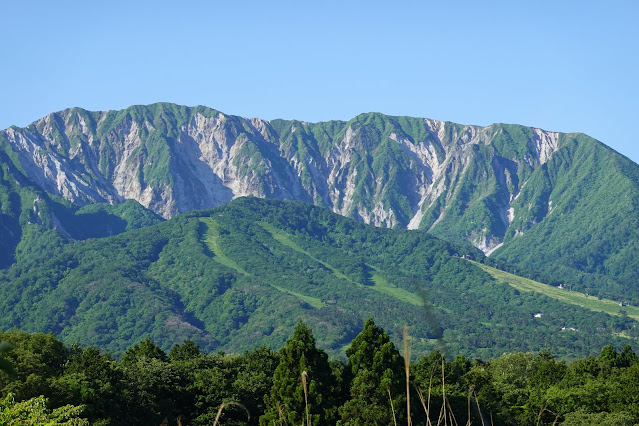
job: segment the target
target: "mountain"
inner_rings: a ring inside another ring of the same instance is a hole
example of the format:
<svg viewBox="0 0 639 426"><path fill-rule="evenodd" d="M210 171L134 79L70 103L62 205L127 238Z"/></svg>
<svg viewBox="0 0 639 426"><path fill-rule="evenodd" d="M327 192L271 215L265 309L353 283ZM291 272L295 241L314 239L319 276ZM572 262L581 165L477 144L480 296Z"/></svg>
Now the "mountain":
<svg viewBox="0 0 639 426"><path fill-rule="evenodd" d="M77 107L52 114L25 128L12 127L0 133L0 148L4 167L14 167L34 186L79 206L97 203L119 203L131 198L166 219L184 212L215 207L243 195L308 202L376 226L424 230L452 242L470 244L492 257L544 276L545 281L602 296L639 303L639 278L637 242L639 238L639 168L633 162L586 135L557 133L516 125L469 126L427 119L386 116L378 113L362 114L350 120L319 123L279 120L245 119L200 106L192 108L162 103L116 111L90 112ZM8 236L2 250L9 253L17 238Z"/></svg>
<svg viewBox="0 0 639 426"><path fill-rule="evenodd" d="M88 204L84 206L74 204L63 198L45 191L29 177L18 160L11 148L0 150L0 165L2 173L0 175L0 268L5 268L17 261L28 261L32 255L58 247L71 241L108 236L161 222L163 219L134 200L127 200L120 204Z"/></svg>
<svg viewBox="0 0 639 426"><path fill-rule="evenodd" d="M322 348L339 355L360 330L366 318L372 317L399 343L403 324L410 324L413 350L417 355L435 349L485 358L512 351L533 351L552 348L554 354L571 357L596 353L608 342L620 347L632 340L618 333L633 333L635 321L626 316L611 316L517 289L496 280L470 260L486 261L481 252L466 246L455 246L423 232L372 227L305 203L242 198L215 209L182 214L170 220L107 237L72 242L44 251L35 251L0 273L0 329L16 327L32 332L53 332L66 342L100 346L118 354L148 335L165 350L189 337L207 351L223 350L236 352L263 344L281 348L299 318L311 326Z"/></svg>

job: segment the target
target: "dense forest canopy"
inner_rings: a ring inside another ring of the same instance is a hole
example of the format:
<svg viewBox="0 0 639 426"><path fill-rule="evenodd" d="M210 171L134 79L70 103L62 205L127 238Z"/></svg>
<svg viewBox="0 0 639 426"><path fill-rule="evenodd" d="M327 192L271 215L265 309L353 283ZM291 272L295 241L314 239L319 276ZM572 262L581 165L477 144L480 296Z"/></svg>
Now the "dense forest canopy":
<svg viewBox="0 0 639 426"><path fill-rule="evenodd" d="M536 353L512 352L492 359L446 358L438 351L414 358L404 348L401 354L384 331L370 318L348 347L346 360L331 358L317 346L311 329L302 322L298 323L284 346L278 351L262 346L235 355L222 352L206 353L192 340L186 340L165 352L148 338L128 348L119 360L96 347L66 346L53 334L30 334L16 330L0 334L0 339L11 342L15 347L1 355L12 365L13 373L0 372L0 420L2 424L193 425L212 425L216 420L223 425L311 424L316 425L406 424L425 425L430 419L431 424L483 424L506 425L632 425L639 421L639 364L637 356L628 345L618 350L607 344L598 355L566 362L558 360L549 350Z"/></svg>
<svg viewBox="0 0 639 426"><path fill-rule="evenodd" d="M300 318L315 330L319 347L336 356L345 357L345 348L371 316L398 345L404 323L412 327L414 353L424 354L438 348L442 338L451 354L488 358L515 351L539 351L549 347L562 358L594 355L608 342L621 347L634 341L636 316L610 315L500 283L470 259L508 269L507 265L493 263L474 248L454 245L419 231L376 228L304 203L244 198L213 210L193 212L109 237L65 241L59 233L31 223L17 251L18 262L6 270L0 270L0 328L17 327L29 332L53 332L66 342L100 347L120 356L130 346L147 336L165 351L185 339L191 339L207 352L222 350L238 353L261 344L277 348L282 346ZM78 226L102 210L68 213ZM135 224L141 220L132 205L127 223Z"/></svg>

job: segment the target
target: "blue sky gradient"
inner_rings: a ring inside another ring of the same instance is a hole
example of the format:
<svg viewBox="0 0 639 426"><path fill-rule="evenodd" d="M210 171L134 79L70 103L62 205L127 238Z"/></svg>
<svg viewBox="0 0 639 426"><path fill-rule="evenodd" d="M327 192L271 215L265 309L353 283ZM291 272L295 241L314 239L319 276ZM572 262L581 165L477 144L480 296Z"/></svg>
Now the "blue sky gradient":
<svg viewBox="0 0 639 426"><path fill-rule="evenodd" d="M538 1L534 2L418 1L324 1L320 2L210 1L170 2L158 1L60 2L15 0L0 3L0 55L0 127L23 126L53 111L78 106L92 110L119 109L132 105L166 101L192 106L200 104L245 117L292 118L307 121L346 120L366 111L425 117L467 124L516 123L557 131L587 133L639 163L639 151L635 126L639 109L639 1Z"/></svg>

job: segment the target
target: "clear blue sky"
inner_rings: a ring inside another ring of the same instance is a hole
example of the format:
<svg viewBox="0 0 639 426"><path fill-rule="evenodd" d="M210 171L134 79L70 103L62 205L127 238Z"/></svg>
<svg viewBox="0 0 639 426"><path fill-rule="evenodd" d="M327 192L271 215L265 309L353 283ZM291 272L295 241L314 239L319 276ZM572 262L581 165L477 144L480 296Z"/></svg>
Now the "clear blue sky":
<svg viewBox="0 0 639 426"><path fill-rule="evenodd" d="M466 1L223 1L10 1L0 2L0 129L13 124L23 126L51 112L74 106L95 110L118 109L134 104L168 101L191 106L201 104L244 117L289 118L311 121L351 118L359 113L373 111L483 125L495 122L517 123L559 131L580 131L593 136L639 163L639 147L636 127L639 109L639 1L514 1L492 2Z"/></svg>

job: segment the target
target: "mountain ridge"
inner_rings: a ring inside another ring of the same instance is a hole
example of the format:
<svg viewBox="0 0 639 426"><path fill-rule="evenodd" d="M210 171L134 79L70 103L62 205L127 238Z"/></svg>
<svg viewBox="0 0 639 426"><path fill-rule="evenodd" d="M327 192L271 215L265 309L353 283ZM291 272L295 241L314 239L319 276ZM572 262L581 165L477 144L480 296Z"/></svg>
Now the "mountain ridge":
<svg viewBox="0 0 639 426"><path fill-rule="evenodd" d="M639 276L621 265L637 260L628 250L639 238L634 225L639 225L639 218L633 210L638 192L637 165L599 142L583 134L550 132L530 127L497 123L486 127L465 125L428 119L388 116L377 113L361 114L348 121L311 123L295 120L245 119L202 106L191 107L159 103L116 111L90 112L77 107L51 114L23 129L15 127L0 132L0 145L8 158L37 186L79 205L105 202L118 203L131 198L167 219L185 211L216 207L242 195L304 201L377 226L420 229L457 243L471 244L492 256L529 269L544 269L557 283L569 281L585 292L603 291L606 297L621 295L625 286L635 287ZM604 239L615 217L625 217L623 226L603 255L592 241ZM592 230L589 243L580 236L575 223L596 216L598 228ZM542 235L556 236L548 245ZM600 193L604 184L611 195ZM561 242L560 234L572 236Z"/></svg>
<svg viewBox="0 0 639 426"><path fill-rule="evenodd" d="M262 136L262 142L272 142L277 135L273 135L273 123L284 123L289 126L286 130L279 126L280 138L285 138L297 130L296 124L302 126L320 126L322 131L327 127L343 126L341 130L328 135L330 139L344 137L347 145L354 136L353 125L363 124L380 117L392 120L402 119L419 121L423 120L426 130L442 139L446 134L452 132L453 138L466 143L480 133L486 133L496 126L512 126L499 123L495 123L489 126L461 125L446 121L441 121L424 118L389 116L373 112L360 114L348 121L333 121L313 123L295 120L266 120L227 115L219 111L202 106L198 106L190 108L168 103L157 103L146 106L135 105L124 110L90 111L79 108L69 108L48 115L23 129L13 126L3 131L14 146L19 145L26 150L29 142L34 143L33 138L19 136L26 129L38 129L30 135L38 138L50 148L55 147L55 143L45 143L57 141L62 148L57 151L62 157L77 158L86 147L76 145L85 142L91 145L96 139L112 130L114 120L123 113L134 120L130 125L137 131L140 124L135 119L144 119L148 128L150 116L146 113L138 114L139 110L160 108L162 117L163 109L179 110L190 118L197 121L218 115L223 122L227 117L232 121L242 120L242 125L249 124L255 135ZM57 179L59 186L55 189L49 186L49 190L73 201L80 201L79 193L85 191L84 196L92 201L115 202L130 198L132 183L127 184L120 182L122 176L115 176L114 183L117 193L93 192L77 178L74 179L60 174ZM556 147L557 132L550 132L535 128L530 128L537 136L538 148L542 165ZM427 152L411 152L413 158L419 158L424 163L424 157L440 159L444 153L442 145L437 143ZM177 213L165 208L154 209L150 202L145 202L144 194L138 194L137 201L167 218ZM409 141L413 146L420 143L413 138L391 132L388 137L398 143ZM378 225L394 226L397 222L384 222L383 218L364 221ZM52 173L46 174L37 180L46 188L46 183L43 177L52 177ZM244 194L239 188L234 191L233 197L258 194ZM418 228L417 215L409 218L414 222L410 228ZM349 207L341 209L338 213L349 216ZM76 126L69 122L75 113L78 122ZM182 212L192 210L191 206L187 205L177 211ZM325 155L328 147L320 145L321 155ZM47 167L47 163L34 161L36 166ZM324 196L326 204L340 204L335 200L327 200ZM105 182L99 178L93 185L96 186ZM92 166L96 164L88 158L87 165ZM175 137L177 133L168 131L168 136ZM67 177L66 185L60 185L60 180L64 181ZM479 140L486 139L485 135L479 135ZM409 145L403 144L403 149L410 149ZM80 136L86 136L87 141L82 141ZM54 166L61 167L54 160ZM169 204L173 201L169 199L165 203ZM32 148L29 154L35 154ZM64 146L65 139L68 146Z"/></svg>

